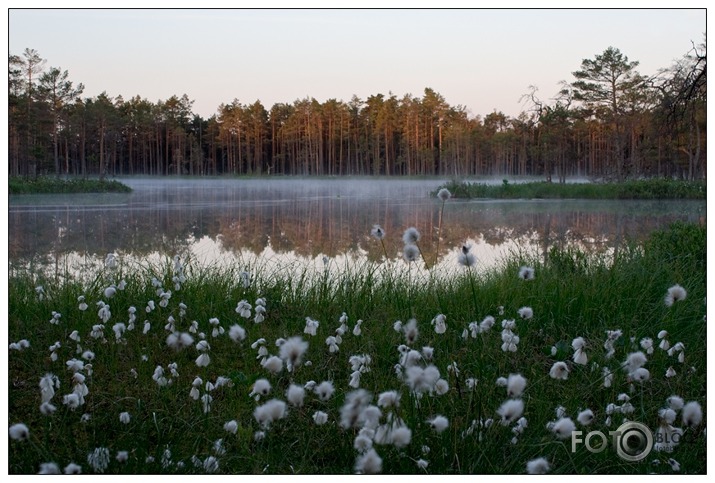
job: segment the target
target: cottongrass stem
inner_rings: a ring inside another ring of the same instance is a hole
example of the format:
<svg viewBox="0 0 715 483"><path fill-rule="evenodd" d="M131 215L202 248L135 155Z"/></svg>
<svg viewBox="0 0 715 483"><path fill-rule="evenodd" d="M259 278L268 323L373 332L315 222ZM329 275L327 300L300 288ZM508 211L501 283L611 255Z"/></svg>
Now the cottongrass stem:
<svg viewBox="0 0 715 483"><path fill-rule="evenodd" d="M384 230L380 225L377 224L373 226L371 231L371 235L375 238L379 240L383 249L383 252L386 260L388 260L388 257L384 241L386 234Z"/></svg>
<svg viewBox="0 0 715 483"><path fill-rule="evenodd" d="M436 265L439 257L439 251L442 225L444 209L446 201L450 199L452 195L450 191L445 188L441 188L438 193L437 196L442 202L438 223L437 242L435 254L435 258L433 266Z"/></svg>
<svg viewBox="0 0 715 483"><path fill-rule="evenodd" d="M425 268L429 269L429 265L418 243L421 237L420 232L414 227L408 227L403 234L403 241L405 244L405 251L402 253L407 261L415 261L414 259L410 260L407 257L407 253L408 247L415 247L413 248L409 248L411 254L416 247L425 264Z"/></svg>

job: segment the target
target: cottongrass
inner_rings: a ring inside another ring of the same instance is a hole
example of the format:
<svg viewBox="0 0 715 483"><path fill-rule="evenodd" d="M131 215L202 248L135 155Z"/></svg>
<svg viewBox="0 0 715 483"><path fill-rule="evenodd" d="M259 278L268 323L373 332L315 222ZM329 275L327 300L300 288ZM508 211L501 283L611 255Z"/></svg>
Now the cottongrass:
<svg viewBox="0 0 715 483"><path fill-rule="evenodd" d="M537 285L503 279L513 297L495 296L487 286L490 277L479 275L476 303L467 307L452 300L452 286L467 294L469 285L443 285L426 278L410 280L423 286L402 295L392 288L357 296L366 288L342 275L315 289L338 294L315 305L307 301L312 294L298 285L272 287L256 276L249 291L237 282L215 298L207 293L206 309L189 292L194 281L188 276L171 297L162 289L167 306L158 305L135 321L138 331L127 318L138 315L121 306L128 294L120 294L117 279L102 279L93 291L83 290L87 302L94 303L110 283L118 287L112 298L109 338L98 314L78 310L75 294L64 297L72 308L56 303L54 289L47 291L40 319L49 336L15 333L14 341L28 335L29 348L10 351L11 374L28 364L35 351L41 353L30 407L34 418L15 409L13 416L28 423L33 436L28 444L11 439L11 461L17 461L46 435L42 424L57 428L57 413L86 432L95 427L121 428L111 445L96 436L93 444L111 447L111 460L106 468L88 466L88 472L237 472L236 449L248 447L252 453L240 458L246 472L316 471L309 461L330 459L329 471L383 472L397 473L450 471L443 461L459 461L461 471L468 474L485 470L465 457L477 447L498 465L497 471L534 473L588 471L605 469L594 456L576 455L569 459L551 446L567 444L569 429L587 425L617 428L623 420L656 420L663 437L681 434L704 436L705 421L691 382L702 379L701 348L687 327L688 299L663 319L663 336L657 339L651 327L631 323L631 314L614 314L612 320L624 320L627 337L619 330L607 332L603 350L597 350L604 333L573 316L554 300L546 304L539 299L553 275L545 266ZM305 339L318 335L318 343L291 349L291 335L302 330L302 316L309 312L331 320L345 308L352 310L367 305L368 332L342 320L338 329L306 323ZM244 318L233 309L236 300L254 301L263 292L276 302L263 324L222 331L219 321ZM164 448L145 442L141 427L182 428L190 413L199 436L187 431L171 441L177 455L153 464ZM502 328L507 341L491 331L500 302L511 312L527 303L542 316L537 324L506 320ZM126 399L104 414L95 404L109 397L101 386L109 370L126 389ZM67 463L77 456L45 447L47 454L29 463L14 463L14 467L37 471L39 461ZM442 334L418 329L417 319L428 320L437 312L452 321ZM546 431L540 421L555 396L563 406ZM376 402L350 395L352 383L375 392ZM656 393L662 402L671 390L679 388L690 403L673 394L663 408L648 401ZM184 333L195 340L171 350L166 338ZM212 355L210 366L193 366L194 350ZM674 452L684 471L699 471L692 459ZM499 343L516 344L513 336L522 336L518 352L499 352ZM138 442L136 449L125 446L131 440L122 424L129 424ZM63 314L58 325L46 326L51 309ZM277 358L284 365L282 372L265 371ZM332 353L322 342L328 335L340 350ZM574 302L573 313L586 314L592 309ZM302 461L296 448L306 445L311 456ZM631 471L632 465L610 465L617 472ZM304 311L293 310L292 289ZM583 391L588 391L588 404L604 404L584 409ZM677 363L688 346L688 366ZM506 374L499 390L489 383ZM569 323L555 327L553 322L563 316ZM380 305L383 294L395 311ZM263 392L256 377L263 378L269 389ZM261 404L273 391L280 398ZM656 348L657 343L670 340L676 344ZM145 335L140 330L145 319L150 328ZM500 407L493 397L509 397ZM391 321L415 317L412 324ZM466 326L467 341L458 337ZM250 334L253 345L243 343ZM556 349L549 360L548 348ZM123 408L128 417L117 416ZM165 285L170 278L156 280Z"/></svg>
<svg viewBox="0 0 715 483"><path fill-rule="evenodd" d="M521 266L518 273L518 277L521 279L526 280L533 280L535 277L535 272L534 268L527 266Z"/></svg>
<svg viewBox="0 0 715 483"><path fill-rule="evenodd" d="M355 463L354 469L357 474L377 474L382 472L382 468L383 460L374 449L371 448L363 454L358 457Z"/></svg>
<svg viewBox="0 0 715 483"><path fill-rule="evenodd" d="M255 408L253 415L256 420L263 429L268 429L272 423L280 419L283 419L286 415L286 402L276 399L272 399L262 405Z"/></svg>
<svg viewBox="0 0 715 483"><path fill-rule="evenodd" d="M682 411L682 418L684 426L695 426L699 425L702 421L703 415L701 406L698 402L694 401L690 401L683 406Z"/></svg>
<svg viewBox="0 0 715 483"><path fill-rule="evenodd" d="M438 415L433 418L427 421L430 425L430 426L436 433L441 433L448 428L449 422L446 416Z"/></svg>
<svg viewBox="0 0 715 483"><path fill-rule="evenodd" d="M501 425L507 426L511 424L515 421L520 418L524 410L524 402L520 399L509 399L503 403L497 411L497 413L501 418Z"/></svg>
<svg viewBox="0 0 715 483"><path fill-rule="evenodd" d="M531 475L542 475L548 473L550 470L550 464L544 457L540 457L533 460L528 461L526 467L527 473Z"/></svg>
<svg viewBox="0 0 715 483"><path fill-rule="evenodd" d="M25 424L21 423L17 423L9 427L9 435L11 439L18 441L24 441L29 439L30 434L29 429Z"/></svg>
<svg viewBox="0 0 715 483"><path fill-rule="evenodd" d="M670 307L676 302L685 300L687 296L687 291L680 285L676 284L668 289L665 297L664 302L667 307Z"/></svg>
<svg viewBox="0 0 715 483"><path fill-rule="evenodd" d="M110 460L110 451L105 447L98 447L93 451L87 455L87 460L89 464L92 468L95 473L103 473L108 468Z"/></svg>
<svg viewBox="0 0 715 483"><path fill-rule="evenodd" d="M551 424L550 429L556 437L557 439L564 440L572 437L572 433L577 429L571 418L567 417L562 417L555 422Z"/></svg>
<svg viewBox="0 0 715 483"><path fill-rule="evenodd" d="M527 384L527 380L520 374L510 374L506 382L507 392L507 396L511 398L517 398L521 396Z"/></svg>

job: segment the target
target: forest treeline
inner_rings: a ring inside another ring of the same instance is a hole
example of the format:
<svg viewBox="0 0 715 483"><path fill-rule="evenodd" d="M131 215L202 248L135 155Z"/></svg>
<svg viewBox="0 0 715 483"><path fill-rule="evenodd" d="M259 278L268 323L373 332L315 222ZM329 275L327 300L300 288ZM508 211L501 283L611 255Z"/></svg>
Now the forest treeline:
<svg viewBox="0 0 715 483"><path fill-rule="evenodd" d="M522 98L524 110L515 118L498 111L472 117L464 105L451 106L437 91L426 87L421 97L412 95L374 94L363 100L354 95L349 101L330 99L321 103L311 97L266 107L259 101L244 103L236 99L217 108L217 113L206 119L192 112L193 101L186 94L152 102L137 95L129 99L103 93L95 97L82 97L84 85L71 82L68 71L48 66L38 52L29 48L20 55L9 54L8 169L10 176L34 176L42 174L86 176L139 175L438 175L459 177L481 175L531 175L564 180L571 175L617 180L645 176L663 176L693 179L706 177L706 45L694 47L670 66L649 77L638 73L637 64L614 47L583 61L572 82L562 82L554 96L544 100L536 86L528 86Z"/></svg>

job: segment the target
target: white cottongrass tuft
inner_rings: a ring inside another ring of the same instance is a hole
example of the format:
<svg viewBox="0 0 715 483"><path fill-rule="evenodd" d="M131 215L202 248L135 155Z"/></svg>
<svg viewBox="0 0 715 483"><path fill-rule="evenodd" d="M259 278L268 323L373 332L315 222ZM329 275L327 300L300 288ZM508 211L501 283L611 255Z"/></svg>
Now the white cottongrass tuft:
<svg viewBox="0 0 715 483"><path fill-rule="evenodd" d="M256 401L260 400L260 396L267 396L271 390L271 386L270 382L266 379L259 379L254 382L252 390L249 394L249 397L253 397Z"/></svg>
<svg viewBox="0 0 715 483"><path fill-rule="evenodd" d="M353 447L359 452L357 453L363 454L367 451L372 448L372 443L373 443L372 439L365 435L360 434L354 439Z"/></svg>
<svg viewBox="0 0 715 483"><path fill-rule="evenodd" d="M243 341L246 337L246 332L244 328L237 324L233 324L229 329L229 337L235 342Z"/></svg>
<svg viewBox="0 0 715 483"><path fill-rule="evenodd" d="M695 401L691 401L683 406L682 413L682 421L685 426L695 426L699 425L702 421L702 417L703 417L701 405Z"/></svg>
<svg viewBox="0 0 715 483"><path fill-rule="evenodd" d="M306 317L306 324L304 329L304 333L314 336L317 334L317 329L319 326L319 321L313 319L309 317Z"/></svg>
<svg viewBox="0 0 715 483"><path fill-rule="evenodd" d="M591 409L587 409L580 412L579 413L577 417L577 421L582 425L590 425L594 420L594 414L592 410Z"/></svg>
<svg viewBox="0 0 715 483"><path fill-rule="evenodd" d="M667 307L671 307L675 302L685 300L687 296L686 290L680 285L676 284L668 289L665 297L664 302Z"/></svg>
<svg viewBox="0 0 715 483"><path fill-rule="evenodd" d="M80 398L77 393L71 393L63 396L63 404L67 406L69 409L74 410L81 405Z"/></svg>
<svg viewBox="0 0 715 483"><path fill-rule="evenodd" d="M356 426L361 413L369 404L372 398L372 395L364 389L358 389L347 394L343 405L340 410L340 426L346 429Z"/></svg>
<svg viewBox="0 0 715 483"><path fill-rule="evenodd" d="M23 423L17 423L9 427L9 435L11 439L18 441L23 441L28 440L30 435L29 428Z"/></svg>
<svg viewBox="0 0 715 483"><path fill-rule="evenodd" d="M93 469L95 473L104 473L109 464L110 458L110 453L108 449L104 447L98 447L92 452L87 455L87 460L90 465Z"/></svg>
<svg viewBox="0 0 715 483"><path fill-rule="evenodd" d="M283 368L283 363L282 359L276 356L271 356L266 359L261 363L263 368L275 375L281 372Z"/></svg>
<svg viewBox="0 0 715 483"><path fill-rule="evenodd" d="M210 363L210 355L204 352L199 355L195 361L195 364L199 367L207 367Z"/></svg>
<svg viewBox="0 0 715 483"><path fill-rule="evenodd" d="M303 356L309 347L309 343L298 336L288 338L281 346L279 354L281 359L284 361L288 372L293 372L297 367L301 365Z"/></svg>
<svg viewBox="0 0 715 483"><path fill-rule="evenodd" d="M403 234L402 238L405 245L410 245L414 246L420 239L421 236L418 230L414 227L408 227Z"/></svg>
<svg viewBox="0 0 715 483"><path fill-rule="evenodd" d="M328 419L328 414L322 411L316 411L312 416L313 422L317 425L322 425L326 423Z"/></svg>
<svg viewBox="0 0 715 483"><path fill-rule="evenodd" d="M124 424L129 424L129 423L131 420L131 415L127 412L122 412L121 414L120 412L119 418L120 422Z"/></svg>
<svg viewBox="0 0 715 483"><path fill-rule="evenodd" d="M409 445L410 441L411 443L412 432L407 426L401 425L392 430L391 436L392 444L397 448L403 448Z"/></svg>
<svg viewBox="0 0 715 483"><path fill-rule="evenodd" d="M648 355L653 354L654 349L653 344L653 339L649 337L645 337L640 340L640 347L644 350L645 350Z"/></svg>
<svg viewBox="0 0 715 483"><path fill-rule="evenodd" d="M64 468L63 473L66 475L72 475L81 474L82 470L81 466L78 465L72 462L71 462Z"/></svg>
<svg viewBox="0 0 715 483"><path fill-rule="evenodd" d="M570 418L566 417L562 417L555 422L551 427L551 430L558 439L564 440L570 438L572 434L576 429L574 422Z"/></svg>
<svg viewBox="0 0 715 483"><path fill-rule="evenodd" d="M238 421L232 420L227 422L226 422L223 427L225 431L230 432L228 433L236 434L239 426L237 422Z"/></svg>
<svg viewBox="0 0 715 483"><path fill-rule="evenodd" d="M435 385L434 390L437 395L442 395L446 394L449 390L449 386L447 381L441 378L436 381Z"/></svg>
<svg viewBox="0 0 715 483"><path fill-rule="evenodd" d="M39 476L40 475L61 474L59 467L56 463L52 462L45 462L40 464L40 468L38 472Z"/></svg>
<svg viewBox="0 0 715 483"><path fill-rule="evenodd" d="M509 425L521 417L524 410L524 402L520 399L509 399L503 403L497 411L497 413L501 418L501 424L505 426Z"/></svg>
<svg viewBox="0 0 715 483"><path fill-rule="evenodd" d="M451 192L446 188L442 188L438 191L437 196L441 201L445 202L451 198L452 196Z"/></svg>
<svg viewBox="0 0 715 483"><path fill-rule="evenodd" d="M666 351L670 349L670 344L667 338L669 334L666 330L662 330L658 333L657 337L660 341L659 346L659 348Z"/></svg>
<svg viewBox="0 0 715 483"><path fill-rule="evenodd" d="M479 324L479 328L480 332L485 332L491 329L495 323L495 320L493 316L486 316Z"/></svg>
<svg viewBox="0 0 715 483"><path fill-rule="evenodd" d="M302 407L304 403L305 394L305 390L302 386L291 384L286 391L286 398L290 404L296 407Z"/></svg>
<svg viewBox="0 0 715 483"><path fill-rule="evenodd" d="M211 411L211 405L213 401L213 397L210 394L206 393L201 398L202 405L203 409L203 411L205 414Z"/></svg>
<svg viewBox="0 0 715 483"><path fill-rule="evenodd" d="M518 273L519 278L523 279L524 280L533 280L535 277L535 272L533 268L531 267L525 266L521 266Z"/></svg>
<svg viewBox="0 0 715 483"><path fill-rule="evenodd" d="M380 394L379 393L377 404L380 407L386 408L391 407L399 407L400 394L396 391L392 390L390 391L386 391Z"/></svg>
<svg viewBox="0 0 715 483"><path fill-rule="evenodd" d="M644 382L650 379L650 373L647 368L639 367L629 374L632 381L639 382Z"/></svg>
<svg viewBox="0 0 715 483"><path fill-rule="evenodd" d="M339 344L338 340L336 336L328 336L325 341L326 344L330 353L335 353L339 351Z"/></svg>
<svg viewBox="0 0 715 483"><path fill-rule="evenodd" d="M605 354L606 359L610 359L615 353L615 344L616 340L622 336L622 331L619 329L615 330L607 330L606 332L607 338L603 345L604 349L608 352Z"/></svg>
<svg viewBox="0 0 715 483"><path fill-rule="evenodd" d="M247 300L242 300L238 302L235 311L239 316L247 319L251 317L251 311L252 307Z"/></svg>
<svg viewBox="0 0 715 483"><path fill-rule="evenodd" d="M672 424L675 420L677 415L675 411L671 408L662 408L657 412L662 421L667 424Z"/></svg>
<svg viewBox="0 0 715 483"><path fill-rule="evenodd" d="M585 349L586 343L583 337L576 337L572 342L572 348L574 349L573 360L575 364L586 365L588 361L588 358Z"/></svg>
<svg viewBox="0 0 715 483"><path fill-rule="evenodd" d="M533 310L531 307L525 306L518 309L518 313L521 318L525 320L531 319L533 316Z"/></svg>
<svg viewBox="0 0 715 483"><path fill-rule="evenodd" d="M44 415L49 415L53 414L56 410L58 408L49 402L43 402L40 406L40 412Z"/></svg>
<svg viewBox="0 0 715 483"><path fill-rule="evenodd" d="M209 474L217 472L219 468L219 461L214 456L210 455L204 460L203 465L204 471Z"/></svg>
<svg viewBox="0 0 715 483"><path fill-rule="evenodd" d="M406 244L403 249L403 258L408 262L414 262L418 259L419 255L419 250L416 245L410 244Z"/></svg>
<svg viewBox="0 0 715 483"><path fill-rule="evenodd" d="M410 366L406 371L406 381L410 388L418 397L424 393L430 392L434 390L437 383L440 378L440 373L436 366L432 365L428 365L425 369L418 366Z"/></svg>
<svg viewBox="0 0 715 483"><path fill-rule="evenodd" d="M629 374L633 373L636 369L640 368L647 362L647 358L643 352L640 351L629 354L624 364L624 368Z"/></svg>
<svg viewBox="0 0 715 483"><path fill-rule="evenodd" d="M443 314L439 314L432 319L431 323L434 327L435 333L440 334L445 334L447 326L446 325L446 316Z"/></svg>
<svg viewBox="0 0 715 483"><path fill-rule="evenodd" d="M449 422L447 418L441 415L438 415L431 419L427 421L430 425L430 426L435 432L440 433L447 429Z"/></svg>
<svg viewBox="0 0 715 483"><path fill-rule="evenodd" d="M9 349L12 350L22 351L23 350L30 347L30 343L29 341L25 339L21 339L21 340L15 343L13 343L9 344ZM78 332L76 331L75 331L71 334L75 334ZM70 338L72 338L71 335Z"/></svg>
<svg viewBox="0 0 715 483"><path fill-rule="evenodd" d="M273 422L285 417L286 413L286 402L277 399L273 399L260 406L256 407L253 414L257 422L266 430Z"/></svg>
<svg viewBox="0 0 715 483"><path fill-rule="evenodd" d="M461 250L461 251L458 255L457 261L459 265L469 268L476 264L476 256L470 252L472 246L468 244L463 244Z"/></svg>
<svg viewBox="0 0 715 483"><path fill-rule="evenodd" d="M355 472L359 474L376 474L382 472L382 459L372 447L371 449L358 457L355 464Z"/></svg>
<svg viewBox="0 0 715 483"><path fill-rule="evenodd" d="M403 332L405 336L406 344L411 345L415 343L419 335L419 332L416 319L410 319L406 324L401 326Z"/></svg>
<svg viewBox="0 0 715 483"><path fill-rule="evenodd" d="M371 235L375 238L379 240L381 240L385 238L386 234L384 230L381 226L376 224L377 225L373 225L373 227L371 231Z"/></svg>
<svg viewBox="0 0 715 483"><path fill-rule="evenodd" d="M549 374L551 378L564 380L568 379L569 371L568 367L566 363L562 361L558 361L553 364L550 370Z"/></svg>
<svg viewBox="0 0 715 483"><path fill-rule="evenodd" d="M548 473L550 469L550 465L546 459L542 457L537 458L527 462L527 473L531 475L542 475Z"/></svg>
<svg viewBox="0 0 715 483"><path fill-rule="evenodd" d="M317 385L314 389L315 394L319 397L320 400L325 401L329 400L331 398L335 391L332 381L324 381Z"/></svg>
<svg viewBox="0 0 715 483"><path fill-rule="evenodd" d="M676 411L677 411L681 410L684 406L684 400L680 397L676 395L673 395L667 398L667 402L670 408Z"/></svg>
<svg viewBox="0 0 715 483"><path fill-rule="evenodd" d="M167 346L168 346L175 350L180 350L184 348L192 345L194 341L193 337L189 333L183 332L173 332L167 336L166 342Z"/></svg>
<svg viewBox="0 0 715 483"><path fill-rule="evenodd" d="M527 384L527 380L520 374L510 374L506 382L507 392L507 396L511 398L517 398L521 396Z"/></svg>

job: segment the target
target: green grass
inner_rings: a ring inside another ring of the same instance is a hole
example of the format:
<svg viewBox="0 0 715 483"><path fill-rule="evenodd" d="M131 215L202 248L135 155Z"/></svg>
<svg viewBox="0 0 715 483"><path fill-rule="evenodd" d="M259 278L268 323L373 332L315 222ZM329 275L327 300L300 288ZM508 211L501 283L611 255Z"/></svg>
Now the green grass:
<svg viewBox="0 0 715 483"><path fill-rule="evenodd" d="M14 177L9 178L9 194L38 194L61 193L98 193L113 192L124 193L133 191L129 187L118 181L114 180L71 178L68 179L44 176L34 178Z"/></svg>
<svg viewBox="0 0 715 483"><path fill-rule="evenodd" d="M492 185L463 182L454 180L444 185L456 198L535 199L543 198L548 199L667 199L706 199L706 182L695 182L654 178L652 179L627 181L620 183L571 183L565 184L542 182L510 183L506 180L500 185Z"/></svg>
<svg viewBox="0 0 715 483"><path fill-rule="evenodd" d="M9 441L9 473L36 473L43 462L56 462L61 469L71 462L81 465L84 473L93 473L86 456L97 447L107 447L112 455L106 473L205 473L191 461L217 456L219 474L352 474L358 453L352 446L359 429L340 427L340 409L350 391L350 355L367 354L373 361L359 382L377 404L378 394L392 389L402 394L397 414L413 432L409 446L375 445L385 474L524 473L527 461L543 455L554 474L673 473L667 458L678 460L681 473L706 473L705 422L685 429L684 441L671 453L652 453L640 463L621 461L610 444L602 453L591 454L582 447L571 453L571 440L559 441L546 428L560 405L574 421L580 409L592 408L596 421L581 430L615 431L626 416L614 413L611 426L606 426L605 407L626 392L636 411L626 417L655 429L659 423L658 411L672 394L706 404L705 226L678 224L608 258L552 249L547 260L527 260L515 255L498 269L484 273L466 270L444 280L414 266L367 263L316 279L265 272L249 266L252 284L244 288L239 268L186 267L186 280L178 290L172 285L172 265L108 268L91 277L43 279L31 274L14 274L9 283L9 341L30 340L30 348L8 354L8 425L21 422L30 427L29 441ZM447 394L415 397L394 372L405 337L392 328L396 320L406 321L415 317L421 334L412 348L434 347L433 363L450 386ZM286 417L273 423L259 442L253 436L261 429L252 414L256 406L272 398L284 400L288 384L312 381L333 380L335 396L324 402L308 391L302 408L289 407ZM262 337L270 354L278 354L275 339L302 335L310 344L300 368L273 375L261 367L251 343ZM512 445L512 427L499 424L496 411L508 396L495 381L512 373L521 373L528 381L523 398L528 426ZM81 348L95 353L85 404L73 411L61 404L73 385L65 363L80 354L69 334L77 329ZM186 331L195 319L210 345L211 364L204 368L194 364L199 353L193 345L178 352L166 346L168 317L176 319L176 330ZM644 337L653 338L655 350L646 364L651 380L631 385L624 370L618 368ZM222 375L234 384L215 389L210 412L188 396L195 376L213 382ZM51 401L58 409L52 416L41 415L39 381L45 373L54 373L62 384ZM253 305L258 296L266 298L266 318L260 325L239 316L234 307L244 298ZM517 352L502 352L501 323L503 319L516 319ZM99 323L97 301L109 303L112 315L105 328L106 341L91 339L92 326ZM684 343L684 364L657 347L659 330L668 330L670 344ZM461 335L470 322L483 320L489 314L497 320L492 330L464 340ZM151 379L156 367L177 363L179 376L164 388ZM127 323L129 306L137 307L136 327L116 343L112 327L117 322ZM571 340L580 336L587 341L588 366L572 364ZM324 339L336 334L342 312L350 317L337 353L330 353ZM258 403L248 396L254 381L266 377L274 389ZM667 289L677 283L688 289L687 298L667 308L663 301ZM613 359L605 359L605 330L622 329ZM566 360L572 370L566 381L549 378L551 364ZM440 413L449 419L449 427L439 435L425 421ZM160 307L153 276L172 294L167 307ZM237 344L226 335L234 323L246 328L247 338ZM446 315L447 332L437 335L429 322L439 313ZM523 263L535 267L535 280L521 280L516 274ZM306 316L321 321L315 337L303 333ZM602 386L601 367L608 367L616 374L611 388ZM104 288L125 279L126 287L107 300ZM209 318L216 317L227 333L213 338ZM329 414L328 424L316 426L311 417L318 409ZM520 320L517 311L525 305L534 309L532 320ZM492 426L471 431L472 423L495 418ZM232 419L240 424L236 434L226 432L222 426ZM50 360L49 345L60 342L57 361ZM218 456L212 447L220 438L227 453ZM114 458L118 451L129 451L129 459L121 464ZM80 311L77 296L84 295L90 308ZM358 319L363 319L361 336L351 333ZM58 325L49 324L53 310L62 314ZM162 454L171 451L171 464L162 467ZM130 412L130 424L120 423L119 413ZM156 310L146 313L147 301L156 301ZM672 366L678 375L667 379L664 372ZM454 361L459 369L458 376L446 369ZM419 469L416 460L428 460L427 470ZM468 378L479 379L472 391L467 386ZM45 289L41 301L35 289L39 284ZM186 315L180 316L179 303L186 304ZM152 325L146 335L142 331L146 320ZM382 424L393 409L383 409ZM681 428L680 414L674 425Z"/></svg>

